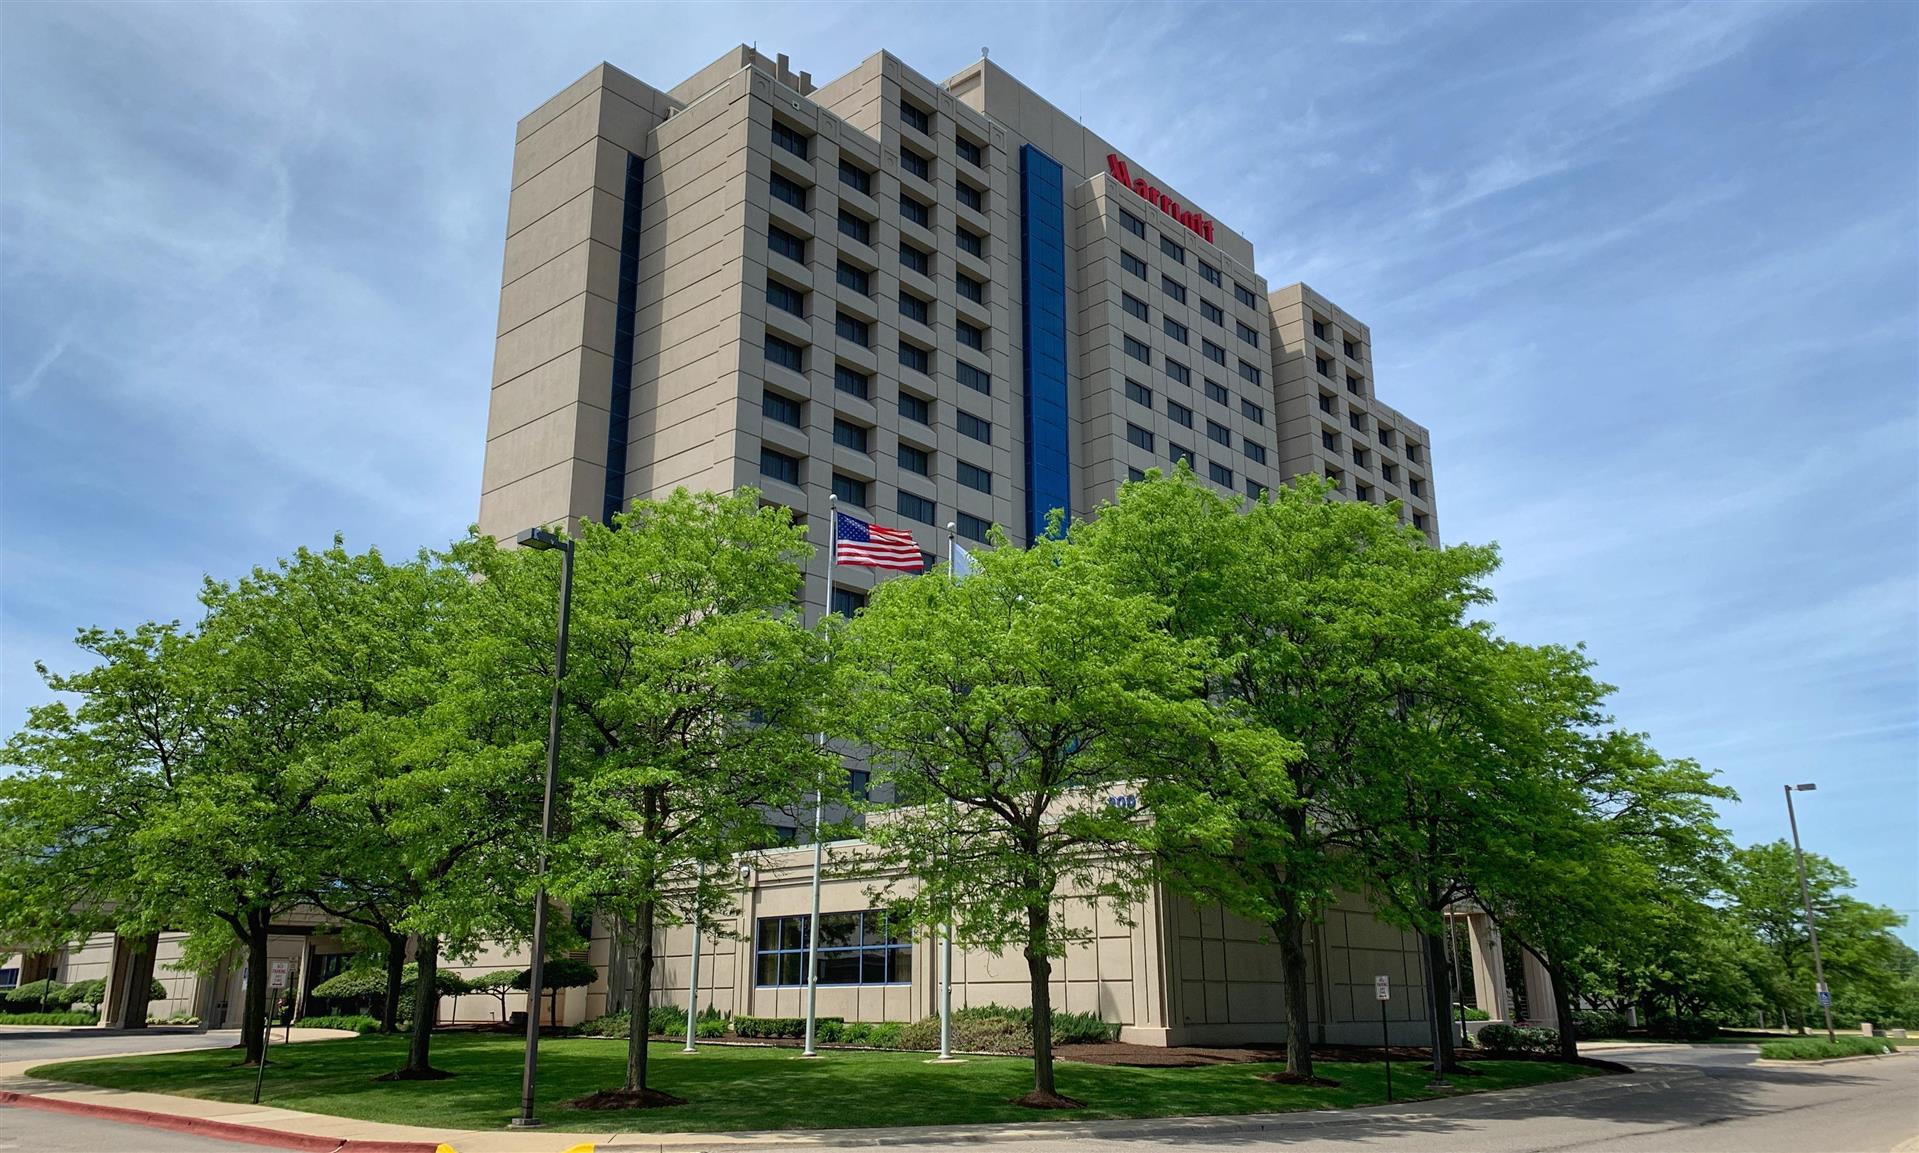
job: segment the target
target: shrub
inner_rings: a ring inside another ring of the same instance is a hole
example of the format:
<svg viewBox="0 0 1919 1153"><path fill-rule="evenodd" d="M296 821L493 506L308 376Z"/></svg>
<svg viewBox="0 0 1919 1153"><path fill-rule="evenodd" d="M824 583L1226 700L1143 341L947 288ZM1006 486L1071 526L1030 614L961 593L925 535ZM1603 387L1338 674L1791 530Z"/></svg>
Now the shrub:
<svg viewBox="0 0 1919 1153"><path fill-rule="evenodd" d="M631 1028L631 1013L625 1010L621 1010L584 1021L573 1028L576 1036L624 1038L629 1036Z"/></svg>
<svg viewBox="0 0 1919 1153"><path fill-rule="evenodd" d="M68 1005L86 1005L97 1010L106 996L106 982L102 979L89 979L73 983L65 987L64 996ZM167 992L163 984L156 979L150 983L149 1000L164 1000L167 996Z"/></svg>
<svg viewBox="0 0 1919 1153"><path fill-rule="evenodd" d="M376 1018L365 1015L324 1015L300 1018L293 1023L300 1027L338 1029L349 1030L362 1034L378 1032L379 1022Z"/></svg>
<svg viewBox="0 0 1919 1153"><path fill-rule="evenodd" d="M1490 1020L1490 1013L1473 1006L1464 1006L1455 1002L1452 1012L1455 1020L1463 1019L1469 1021L1481 1021Z"/></svg>
<svg viewBox="0 0 1919 1153"><path fill-rule="evenodd" d="M1097 1014L1056 1012L1053 1016L1053 1039L1055 1044L1086 1044L1109 1043L1118 1039L1119 1024L1104 1022Z"/></svg>
<svg viewBox="0 0 1919 1153"><path fill-rule="evenodd" d="M648 1032L653 1035L674 1035L683 1036L686 1025L686 1014L684 1009L668 1005L653 1006L648 1013Z"/></svg>
<svg viewBox="0 0 1919 1153"><path fill-rule="evenodd" d="M55 1007L63 1008L72 1002L66 998L67 986L51 979L44 979L17 986L6 994L6 1004L18 1007L23 1011L40 1011L43 1004L49 1011Z"/></svg>
<svg viewBox="0 0 1919 1153"><path fill-rule="evenodd" d="M50 1012L8 1012L0 1013L0 1024L9 1025L59 1025L83 1026L96 1024L98 1020L98 1013Z"/></svg>
<svg viewBox="0 0 1919 1153"><path fill-rule="evenodd" d="M695 1030L697 1038L712 1039L724 1037L728 1030L728 1022L724 1018L716 1017L709 1017L703 1014L695 1020Z"/></svg>
<svg viewBox="0 0 1919 1153"><path fill-rule="evenodd" d="M201 1022L199 1016L183 1013L176 1013L164 1018L156 1017L149 1017L148 1024L174 1025L197 1025Z"/></svg>
<svg viewBox="0 0 1919 1153"><path fill-rule="evenodd" d="M789 1017L773 1018L741 1016L734 1019L734 1030L737 1036L744 1038L802 1038L805 1033L805 1019ZM816 1022L816 1036L819 1029L830 1023L836 1026L844 1025L843 1017L817 1017Z"/></svg>
<svg viewBox="0 0 1919 1153"><path fill-rule="evenodd" d="M542 982L544 990L554 990L589 986L597 980L598 972L590 963L573 958L561 957L548 960L542 969ZM515 989L526 990L530 982L531 968L521 971L512 983Z"/></svg>
<svg viewBox="0 0 1919 1153"><path fill-rule="evenodd" d="M875 1022L867 1025L865 1044L877 1048L903 1048L903 1035L906 1025L901 1022Z"/></svg>
<svg viewBox="0 0 1919 1153"><path fill-rule="evenodd" d="M1896 1047L1886 1040L1859 1036L1839 1036L1832 1042L1819 1038L1800 1038L1762 1043L1759 1047L1759 1056L1771 1060L1813 1060L1852 1056L1879 1055L1896 1051Z"/></svg>
<svg viewBox="0 0 1919 1153"><path fill-rule="evenodd" d="M1474 1045L1494 1055L1515 1055L1520 1054L1553 1055L1558 1052L1560 1037L1557 1029L1538 1027L1519 1027L1495 1023L1480 1030L1473 1036Z"/></svg>
<svg viewBox="0 0 1919 1153"><path fill-rule="evenodd" d="M1574 1012L1573 1017L1577 1037L1583 1040L1613 1039L1627 1037L1629 1030L1627 1020L1623 1015L1605 1010L1582 1010Z"/></svg>
<svg viewBox="0 0 1919 1153"><path fill-rule="evenodd" d="M957 1011L953 1014L951 1042L955 1049L969 1052L1014 1054L1028 1051L1031 1046L1031 1031L1014 1018L964 1015ZM941 1025L937 1017L927 1017L902 1027L898 1047L914 1050L937 1050Z"/></svg>

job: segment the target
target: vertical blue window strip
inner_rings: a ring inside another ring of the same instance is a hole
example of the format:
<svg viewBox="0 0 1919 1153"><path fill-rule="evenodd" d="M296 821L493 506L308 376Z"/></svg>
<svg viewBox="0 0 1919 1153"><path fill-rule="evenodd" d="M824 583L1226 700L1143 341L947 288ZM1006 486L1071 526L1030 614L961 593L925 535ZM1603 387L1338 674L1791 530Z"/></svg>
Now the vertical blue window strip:
<svg viewBox="0 0 1919 1153"><path fill-rule="evenodd" d="M614 346L609 405L609 420L602 522L611 525L614 515L624 509L631 393L643 183L643 158L628 154L620 246Z"/></svg>
<svg viewBox="0 0 1919 1153"><path fill-rule="evenodd" d="M1065 274L1065 237L1063 169L1052 157L1029 144L1021 147L1021 262L1026 491L1029 541L1043 535L1051 512L1058 508L1071 517Z"/></svg>

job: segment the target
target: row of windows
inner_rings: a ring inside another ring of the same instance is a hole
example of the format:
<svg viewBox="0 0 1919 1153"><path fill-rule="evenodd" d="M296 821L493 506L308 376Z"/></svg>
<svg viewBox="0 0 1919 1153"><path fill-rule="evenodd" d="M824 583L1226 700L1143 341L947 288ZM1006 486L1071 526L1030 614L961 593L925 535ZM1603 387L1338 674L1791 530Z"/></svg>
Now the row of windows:
<svg viewBox="0 0 1919 1153"><path fill-rule="evenodd" d="M809 187L777 172L769 177L769 195L803 212L809 211ZM841 206L837 218L839 232L864 244L871 244L872 222L847 207ZM899 197L899 209L903 219L928 230L933 228L931 207L909 192L902 191ZM954 232L957 248L981 260L986 260L987 237L963 224L956 224ZM901 263L930 276L930 254L901 240ZM785 238L782 245L775 248L797 261L804 262L805 241L772 225ZM860 171L842 166L842 178L850 171ZM969 206L981 207L983 200Z"/></svg>
<svg viewBox="0 0 1919 1153"><path fill-rule="evenodd" d="M807 915L759 918L757 927L755 980L758 986L795 986L807 983L806 960L811 950L816 964L813 979L819 985L910 984L912 972L912 938L884 909L863 911L820 915L817 950L810 949L811 918Z"/></svg>
<svg viewBox="0 0 1919 1153"><path fill-rule="evenodd" d="M1170 236L1163 233L1159 236L1160 251L1183 267L1186 263L1186 248ZM1147 227L1140 218L1123 209L1118 209L1122 227L1128 232L1143 240L1150 238ZM1198 269L1203 280L1216 287L1224 287L1225 281L1220 269L1202 259L1197 261ZM1257 295L1235 281L1233 287L1236 298L1248 307L1259 308L1259 301ZM1139 262L1141 269L1138 275L1145 276L1143 262ZM1131 255L1123 252L1123 260Z"/></svg>
<svg viewBox="0 0 1919 1153"><path fill-rule="evenodd" d="M1128 399L1142 404L1149 409L1153 407L1153 393L1150 388L1131 378L1125 378L1125 391ZM1265 414L1263 407L1242 396L1239 406L1240 414L1253 423L1263 425ZM1192 427L1192 409L1168 397L1167 410L1176 422ZM1231 394L1215 382L1209 380L1205 382L1207 398L1230 409Z"/></svg>
<svg viewBox="0 0 1919 1153"><path fill-rule="evenodd" d="M1152 452L1155 448L1156 438L1153 432L1141 426L1128 422L1126 435L1127 441L1134 446ZM1240 451L1249 459L1264 466L1268 460L1268 453L1265 446L1243 436L1240 440ZM1216 422L1207 421L1208 439L1230 450L1232 446L1233 438L1230 430ZM1193 452L1169 440L1168 444L1173 453L1173 460L1185 459L1191 464Z"/></svg>
<svg viewBox="0 0 1919 1153"><path fill-rule="evenodd" d="M804 402L770 388L763 391L762 413L768 418L795 428L804 427ZM902 389L899 395L899 414L903 420L930 426L935 402ZM992 444L990 421L964 409L956 409L956 426L961 434L987 445ZM864 427L837 416L835 422L835 442L862 452L868 451ZM864 398L869 398L871 378L841 365L841 373L836 374L836 388ZM925 467L912 468L902 456L902 466L925 475ZM787 343L769 335L768 342ZM856 431L841 434L842 427Z"/></svg>
<svg viewBox="0 0 1919 1153"><path fill-rule="evenodd" d="M1388 449L1396 448L1399 439L1396 431L1387 427L1375 427L1374 434L1380 447ZM1363 411L1349 408L1347 417L1349 425L1356 431L1363 433L1367 431L1369 420ZM1403 448L1409 460L1419 464L1424 458L1423 446L1416 441L1407 440ZM1319 407L1322 412L1331 415L1338 415L1338 406L1335 396L1322 392L1319 396ZM1323 433L1321 437L1332 436L1337 437L1330 433Z"/></svg>
<svg viewBox="0 0 1919 1153"><path fill-rule="evenodd" d="M1163 273L1161 280L1162 293L1182 306L1188 302L1187 286ZM1149 279L1149 268L1143 260L1122 248L1121 265L1125 271L1143 280ZM1122 291L1122 306L1131 315L1143 320L1150 320L1150 308L1143 300ZM1223 308L1203 297L1199 301L1201 314L1208 321L1223 328L1226 317ZM1238 338L1255 348L1261 345L1259 330L1244 322L1235 320ZM1169 336L1177 328L1179 343L1187 343L1186 327L1167 316L1165 322ZM1224 351L1220 350L1220 363L1224 363Z"/></svg>
<svg viewBox="0 0 1919 1153"><path fill-rule="evenodd" d="M1347 358L1358 361L1363 359L1363 345L1358 341L1350 337L1341 337L1342 352ZM1311 323L1314 338L1330 342L1333 338L1331 327L1328 322L1318 316L1314 316Z"/></svg>
<svg viewBox="0 0 1919 1153"><path fill-rule="evenodd" d="M1395 462L1381 457L1378 469L1381 479L1391 483L1398 483L1399 465ZM1373 460L1373 452L1362 445L1351 445L1350 453L1354 464L1360 467L1370 467ZM1321 433L1322 447L1327 451L1335 453L1340 452L1340 437L1335 431L1322 428ZM1415 474L1409 474L1407 484L1410 495L1422 498L1426 496L1426 479Z"/></svg>

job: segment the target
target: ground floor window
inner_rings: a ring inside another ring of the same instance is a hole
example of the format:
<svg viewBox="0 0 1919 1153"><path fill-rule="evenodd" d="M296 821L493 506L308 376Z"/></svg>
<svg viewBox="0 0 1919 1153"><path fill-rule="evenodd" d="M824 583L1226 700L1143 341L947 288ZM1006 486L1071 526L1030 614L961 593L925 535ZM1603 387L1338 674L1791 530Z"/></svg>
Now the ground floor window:
<svg viewBox="0 0 1919 1153"><path fill-rule="evenodd" d="M910 983L912 945L902 926L895 924L883 909L858 912L821 914L816 981L822 985ZM809 915L759 918L757 929L756 956L756 984L760 986L804 986L810 919Z"/></svg>

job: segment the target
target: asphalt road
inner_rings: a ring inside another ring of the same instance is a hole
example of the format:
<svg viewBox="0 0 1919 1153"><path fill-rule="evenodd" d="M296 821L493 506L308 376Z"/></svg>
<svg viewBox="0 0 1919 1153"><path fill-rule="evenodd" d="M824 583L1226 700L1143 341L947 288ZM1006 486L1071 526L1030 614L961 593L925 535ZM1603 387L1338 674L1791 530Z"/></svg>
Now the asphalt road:
<svg viewBox="0 0 1919 1153"><path fill-rule="evenodd" d="M0 1031L0 1062L27 1061L55 1061L109 1054L124 1054L229 1047L239 1044L239 1030L186 1031L70 1032L55 1031L33 1032L7 1029Z"/></svg>

